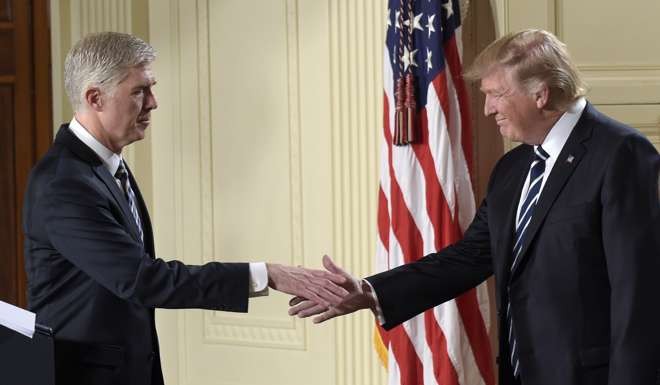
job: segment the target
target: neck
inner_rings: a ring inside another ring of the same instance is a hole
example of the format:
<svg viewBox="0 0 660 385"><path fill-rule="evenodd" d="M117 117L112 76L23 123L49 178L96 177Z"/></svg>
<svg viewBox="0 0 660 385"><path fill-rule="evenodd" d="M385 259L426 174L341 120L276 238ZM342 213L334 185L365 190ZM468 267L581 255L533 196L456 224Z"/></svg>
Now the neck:
<svg viewBox="0 0 660 385"><path fill-rule="evenodd" d="M543 143L548 134L557 122L565 112L564 110L542 110L541 113L542 118L539 132L540 132L539 137L535 138L534 143L529 144L535 145L539 145Z"/></svg>
<svg viewBox="0 0 660 385"><path fill-rule="evenodd" d="M122 148L113 144L103 127L102 122L93 114L82 111L76 111L74 114L76 120L97 140L108 149L117 154L121 154Z"/></svg>

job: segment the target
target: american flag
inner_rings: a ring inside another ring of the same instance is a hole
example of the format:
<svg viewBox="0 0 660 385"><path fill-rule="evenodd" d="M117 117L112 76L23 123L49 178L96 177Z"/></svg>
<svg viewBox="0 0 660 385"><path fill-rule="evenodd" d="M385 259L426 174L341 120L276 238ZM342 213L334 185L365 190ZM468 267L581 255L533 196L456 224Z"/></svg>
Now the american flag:
<svg viewBox="0 0 660 385"><path fill-rule="evenodd" d="M461 21L459 0L390 0L388 5L386 46L384 52L384 120L379 193L377 263L380 272L416 260L427 254L438 251L460 239L476 212L470 175L472 168L472 144L466 88L461 75ZM488 333L489 310L487 292L485 284L424 313L387 332L379 327L376 336L376 348L388 368L388 383L406 385L428 384L439 385L493 385L494 377ZM416 125L410 133L414 138L411 145L392 145L402 134L396 134L396 84L407 73L413 74L416 103Z"/></svg>

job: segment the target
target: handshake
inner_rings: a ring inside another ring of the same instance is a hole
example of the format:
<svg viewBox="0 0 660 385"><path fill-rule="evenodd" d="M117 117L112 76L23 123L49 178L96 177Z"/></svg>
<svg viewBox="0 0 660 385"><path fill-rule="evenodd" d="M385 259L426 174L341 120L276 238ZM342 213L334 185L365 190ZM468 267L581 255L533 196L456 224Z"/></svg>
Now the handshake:
<svg viewBox="0 0 660 385"><path fill-rule="evenodd" d="M370 286L366 281L356 279L334 263L330 257L324 254L322 262L326 270L318 270L274 264L267 264L269 287L294 296L289 302L289 315L304 318L316 315L312 322L318 323L363 309L370 309L376 314L377 302Z"/></svg>

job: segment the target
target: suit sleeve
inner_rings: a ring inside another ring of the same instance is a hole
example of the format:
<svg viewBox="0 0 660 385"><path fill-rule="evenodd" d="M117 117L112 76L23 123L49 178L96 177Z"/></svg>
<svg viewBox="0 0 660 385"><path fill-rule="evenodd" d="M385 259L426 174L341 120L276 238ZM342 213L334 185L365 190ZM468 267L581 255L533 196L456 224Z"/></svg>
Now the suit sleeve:
<svg viewBox="0 0 660 385"><path fill-rule="evenodd" d="M601 196L603 208L602 221L602 237L611 288L610 384L655 384L660 368L660 309L658 305L660 262L660 201L658 181L660 174L660 158L654 147L645 139L636 134L627 137L612 155L605 177Z"/></svg>
<svg viewBox="0 0 660 385"><path fill-rule="evenodd" d="M415 262L403 265L388 271L366 278L375 290L385 320L384 329L390 329L424 311L454 298L481 283L492 274L492 266L490 246L490 240L487 217L487 200L485 198L462 240L436 253L430 254Z"/></svg>
<svg viewBox="0 0 660 385"><path fill-rule="evenodd" d="M42 202L41 210L45 213L45 226L48 237L52 245L63 257L112 293L121 298L146 307L179 308L199 308L232 311L247 311L249 287L249 264L212 262L201 266L190 266L177 261L166 262L161 259L155 259L145 253L141 245L132 238L118 220L107 197L97 191L93 185L77 177L59 179L52 183Z"/></svg>

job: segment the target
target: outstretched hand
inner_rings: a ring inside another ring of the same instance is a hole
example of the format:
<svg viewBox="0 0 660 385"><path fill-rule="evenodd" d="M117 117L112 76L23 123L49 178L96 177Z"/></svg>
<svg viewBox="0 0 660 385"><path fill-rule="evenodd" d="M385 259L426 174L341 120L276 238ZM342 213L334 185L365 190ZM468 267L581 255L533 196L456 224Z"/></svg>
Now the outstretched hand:
<svg viewBox="0 0 660 385"><path fill-rule="evenodd" d="M323 264L329 273L343 277L344 283L340 285L346 290L347 295L343 296L340 302L329 306L318 301L311 297L299 296L294 297L289 303L290 307L289 311L289 315L296 316L303 318L319 315L313 319L313 323L320 323L333 318L344 315L363 309L369 308L374 309L375 303L374 298L365 292L363 285L369 286L352 276L334 263L332 259L326 255L323 256Z"/></svg>
<svg viewBox="0 0 660 385"><path fill-rule="evenodd" d="M269 287L282 292L296 296L307 298L317 303L327 307L340 304L343 299L349 292L341 286L346 285L346 278L342 275L327 271L319 270L275 264L267 264L268 278L268 283Z"/></svg>

